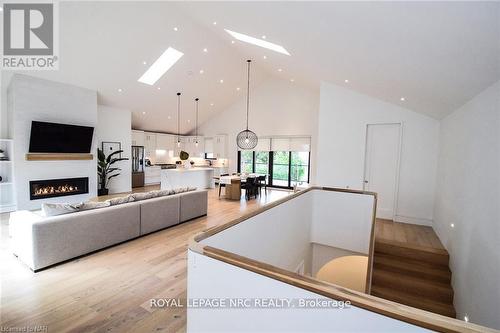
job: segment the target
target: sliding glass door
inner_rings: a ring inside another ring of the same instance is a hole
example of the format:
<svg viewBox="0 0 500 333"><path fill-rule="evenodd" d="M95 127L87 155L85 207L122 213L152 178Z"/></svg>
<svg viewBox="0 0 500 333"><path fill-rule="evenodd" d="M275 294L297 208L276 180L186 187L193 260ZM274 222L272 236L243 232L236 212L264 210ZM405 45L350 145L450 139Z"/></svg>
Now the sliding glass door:
<svg viewBox="0 0 500 333"><path fill-rule="evenodd" d="M290 177L291 181L291 187L299 186L309 182L309 162L310 156L309 152L291 152L291 173Z"/></svg>
<svg viewBox="0 0 500 333"><path fill-rule="evenodd" d="M290 152L284 151L278 151L274 152L271 152L272 158L272 171L270 179L270 185L278 187L290 187Z"/></svg>
<svg viewBox="0 0 500 333"><path fill-rule="evenodd" d="M269 186L277 187L290 188L309 183L310 173L310 152L282 151L251 151L245 150L238 152L238 172L245 173L255 173L261 175L267 175L267 182Z"/></svg>

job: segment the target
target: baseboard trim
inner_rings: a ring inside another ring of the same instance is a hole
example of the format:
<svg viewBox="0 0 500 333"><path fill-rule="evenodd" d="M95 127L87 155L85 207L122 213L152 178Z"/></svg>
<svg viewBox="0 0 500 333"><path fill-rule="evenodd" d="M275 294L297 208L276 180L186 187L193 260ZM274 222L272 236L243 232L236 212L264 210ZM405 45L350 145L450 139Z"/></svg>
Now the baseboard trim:
<svg viewBox="0 0 500 333"><path fill-rule="evenodd" d="M428 226L433 226L433 220L429 219L420 218L414 217L410 217L398 215L397 215L395 216L394 217L394 221L397 222L412 224Z"/></svg>

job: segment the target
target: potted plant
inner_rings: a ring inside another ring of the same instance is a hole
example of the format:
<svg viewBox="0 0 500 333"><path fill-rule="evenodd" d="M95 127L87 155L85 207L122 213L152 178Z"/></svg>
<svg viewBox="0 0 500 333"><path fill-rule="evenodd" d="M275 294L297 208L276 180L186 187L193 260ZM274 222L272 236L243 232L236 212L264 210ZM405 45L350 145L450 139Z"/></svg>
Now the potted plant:
<svg viewBox="0 0 500 333"><path fill-rule="evenodd" d="M98 167L97 165L99 182L98 196L107 195L109 191L107 187L108 184L111 179L120 175L121 168L116 167L112 167L112 165L119 161L128 160L128 158L113 157L118 154L122 154L123 150L119 150L115 151L106 157L103 151L98 148Z"/></svg>

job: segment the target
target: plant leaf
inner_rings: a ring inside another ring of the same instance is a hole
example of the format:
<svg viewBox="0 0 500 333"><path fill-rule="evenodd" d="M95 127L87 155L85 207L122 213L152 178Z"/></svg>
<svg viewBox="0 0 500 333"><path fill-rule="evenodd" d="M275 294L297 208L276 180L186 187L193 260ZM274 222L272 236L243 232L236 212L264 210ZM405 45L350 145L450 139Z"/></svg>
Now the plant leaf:
<svg viewBox="0 0 500 333"><path fill-rule="evenodd" d="M106 158L104 153L99 147L98 150L98 161L101 162L105 162Z"/></svg>
<svg viewBox="0 0 500 333"><path fill-rule="evenodd" d="M123 150L118 150L111 153L111 154L107 156L106 161L108 163L110 163L111 160L113 155L119 154L123 152Z"/></svg>
<svg viewBox="0 0 500 333"><path fill-rule="evenodd" d="M115 163L119 161L128 160L128 158L113 158L115 159L111 159L108 163L110 165Z"/></svg>

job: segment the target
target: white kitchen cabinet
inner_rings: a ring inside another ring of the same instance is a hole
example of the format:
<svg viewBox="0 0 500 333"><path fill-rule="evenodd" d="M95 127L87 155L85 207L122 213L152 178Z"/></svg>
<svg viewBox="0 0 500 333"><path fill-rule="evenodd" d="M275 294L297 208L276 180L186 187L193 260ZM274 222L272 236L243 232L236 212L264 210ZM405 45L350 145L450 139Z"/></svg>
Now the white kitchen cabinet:
<svg viewBox="0 0 500 333"><path fill-rule="evenodd" d="M175 150L175 146L176 136L168 134L157 134L156 140L156 149L160 150L171 151Z"/></svg>
<svg viewBox="0 0 500 333"><path fill-rule="evenodd" d="M154 162L156 154L156 133L148 132L144 132L144 140L145 154L145 158L148 158Z"/></svg>
<svg viewBox="0 0 500 333"><path fill-rule="evenodd" d="M144 131L134 130L132 130L131 134L131 138L132 146L144 146Z"/></svg>
<svg viewBox="0 0 500 333"><path fill-rule="evenodd" d="M159 184L161 180L161 167L159 166L148 166L150 167L145 167L144 176L144 181L145 185L150 185Z"/></svg>
<svg viewBox="0 0 500 333"><path fill-rule="evenodd" d="M183 144L184 142L183 150L189 153L190 157L204 157L204 142L203 137L199 136L198 137L194 136L185 136L187 137L183 137ZM198 141L198 145L197 146L196 141Z"/></svg>
<svg viewBox="0 0 500 333"><path fill-rule="evenodd" d="M214 157L217 158L227 158L227 135L221 134L214 136L213 143L213 149Z"/></svg>
<svg viewBox="0 0 500 333"><path fill-rule="evenodd" d="M215 153L214 152L214 138L212 137L205 137L204 140L204 153L209 154Z"/></svg>

